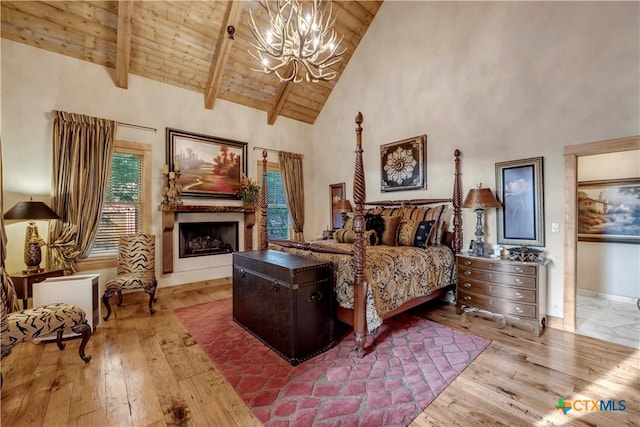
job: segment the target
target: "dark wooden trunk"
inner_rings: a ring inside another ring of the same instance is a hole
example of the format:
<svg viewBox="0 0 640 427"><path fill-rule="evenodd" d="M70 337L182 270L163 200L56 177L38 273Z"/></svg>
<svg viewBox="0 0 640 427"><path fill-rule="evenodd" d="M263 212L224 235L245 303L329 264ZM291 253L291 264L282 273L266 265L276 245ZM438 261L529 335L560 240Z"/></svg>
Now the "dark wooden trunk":
<svg viewBox="0 0 640 427"><path fill-rule="evenodd" d="M334 300L332 286L332 263L319 261L278 251L267 250L233 253L233 317L235 321L249 331L290 363L296 365L334 346Z"/></svg>

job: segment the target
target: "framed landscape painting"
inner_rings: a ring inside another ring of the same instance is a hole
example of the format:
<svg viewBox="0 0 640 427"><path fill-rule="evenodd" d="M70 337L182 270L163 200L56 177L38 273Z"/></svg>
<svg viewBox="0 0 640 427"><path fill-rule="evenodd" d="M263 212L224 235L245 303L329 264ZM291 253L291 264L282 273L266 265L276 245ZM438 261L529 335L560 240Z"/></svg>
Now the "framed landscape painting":
<svg viewBox="0 0 640 427"><path fill-rule="evenodd" d="M183 196L190 196L216 198L236 198L240 185L242 174L247 174L247 143L174 129L166 128L167 150L167 161L171 171L179 170Z"/></svg>
<svg viewBox="0 0 640 427"><path fill-rule="evenodd" d="M496 181L497 187L496 191L498 198L502 205L497 214L498 230L497 243L503 245L536 246L544 246L545 242L544 227L543 178L543 157L496 163Z"/></svg>
<svg viewBox="0 0 640 427"><path fill-rule="evenodd" d="M640 243L640 178L579 182L577 187L578 235L578 241L601 242Z"/></svg>
<svg viewBox="0 0 640 427"><path fill-rule="evenodd" d="M380 149L381 171L381 191L386 192L408 190L427 189L426 172L426 134L415 137L387 144L381 145Z"/></svg>

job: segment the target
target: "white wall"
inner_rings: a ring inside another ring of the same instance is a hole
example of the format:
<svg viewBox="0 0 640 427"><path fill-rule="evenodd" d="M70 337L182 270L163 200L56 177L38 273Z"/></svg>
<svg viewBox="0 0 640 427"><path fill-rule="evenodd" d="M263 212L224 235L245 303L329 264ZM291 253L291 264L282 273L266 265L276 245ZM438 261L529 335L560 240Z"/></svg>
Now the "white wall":
<svg viewBox="0 0 640 427"><path fill-rule="evenodd" d="M563 224L563 146L640 133L640 89L639 2L413 2L385 1L312 129L315 149L317 194L326 194L329 183L345 181L351 199L352 186L355 115L359 110L364 114L363 135L368 200L450 196L452 191L453 151L457 147L464 153L461 161L463 192L480 182L495 190L495 162L544 156L544 187L546 254L552 261L548 275L549 296L547 313L562 318L563 288L563 230L551 233L551 223ZM379 145L424 133L428 135L427 190L381 194L379 190ZM315 229L321 230L328 221L327 198L315 197L313 210L324 214L315 217ZM472 212L464 212L464 246L473 238L475 220ZM486 220L486 241L496 243L496 213L490 212ZM342 156L323 156L322 153L346 153Z"/></svg>
<svg viewBox="0 0 640 427"><path fill-rule="evenodd" d="M136 76L129 75L129 90L118 89L114 83L114 70L3 39L1 43L2 97L1 101L5 210L28 197L49 202L52 168L52 129L51 110L61 110L157 128L157 133L118 126L116 138L152 144L152 192L153 230L157 237L157 271L161 272L161 216L157 209L161 201L161 170L166 161L165 127L249 142L248 176L256 177L255 161L261 157L261 151L253 151L251 147L258 146L302 153L305 157L305 166L311 165L311 125L280 117L273 126L267 125L267 113L217 99L214 110L204 110L203 95ZM223 269L219 266L159 276L159 286L231 276L230 256L228 260ZM23 269L23 248L25 223L7 225L8 246L7 270L11 272ZM309 166L305 171L305 183L313 186L313 176ZM40 235L46 236L48 223L38 221ZM103 284L116 271L101 271ZM219 200L215 204L241 204L241 201ZM186 201L184 203L203 204L202 199ZM253 240L257 245L257 230Z"/></svg>
<svg viewBox="0 0 640 427"><path fill-rule="evenodd" d="M577 285L579 289L585 289L601 294L634 298L640 297L640 245L636 244L622 243L578 242L577 249ZM578 181L593 181L615 179L640 178L640 150L626 152L578 157Z"/></svg>

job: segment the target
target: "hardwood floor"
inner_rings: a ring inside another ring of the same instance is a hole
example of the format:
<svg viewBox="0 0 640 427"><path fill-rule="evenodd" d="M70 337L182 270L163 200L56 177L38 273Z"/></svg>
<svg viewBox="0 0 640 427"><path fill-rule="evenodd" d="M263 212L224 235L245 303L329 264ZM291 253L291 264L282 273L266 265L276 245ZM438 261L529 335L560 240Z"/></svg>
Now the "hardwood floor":
<svg viewBox="0 0 640 427"><path fill-rule="evenodd" d="M94 359L85 366L77 355L79 340L68 340L65 351L59 351L55 344L18 344L2 363L4 382L1 394L1 424L8 426L256 426L260 424L173 314L173 309L231 296L230 280L219 280L176 287L159 289L156 315L148 316L144 294L125 295L124 307L116 307L111 319L100 323L86 350ZM531 425L640 425L640 351L634 349L548 328L541 337L535 338L528 332L513 328L498 329L495 322L466 314L459 317L451 305L431 306L412 310L416 314L493 340L490 346L412 423L416 426ZM625 400L625 411L579 411L580 406L565 415L555 408L560 397L567 400L616 400Z"/></svg>

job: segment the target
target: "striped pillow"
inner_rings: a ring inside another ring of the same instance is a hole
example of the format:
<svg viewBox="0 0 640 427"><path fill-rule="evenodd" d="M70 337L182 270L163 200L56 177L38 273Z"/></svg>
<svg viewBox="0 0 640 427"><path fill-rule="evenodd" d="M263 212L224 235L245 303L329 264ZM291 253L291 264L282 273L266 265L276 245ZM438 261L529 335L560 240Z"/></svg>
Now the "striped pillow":
<svg viewBox="0 0 640 427"><path fill-rule="evenodd" d="M403 219L408 220L422 221L435 220L435 232L431 234L429 244L437 246L441 244L445 225L444 223L446 219L446 214L448 210L448 205L443 204L436 206L427 208L425 207L420 207L406 206L402 208L402 215Z"/></svg>

